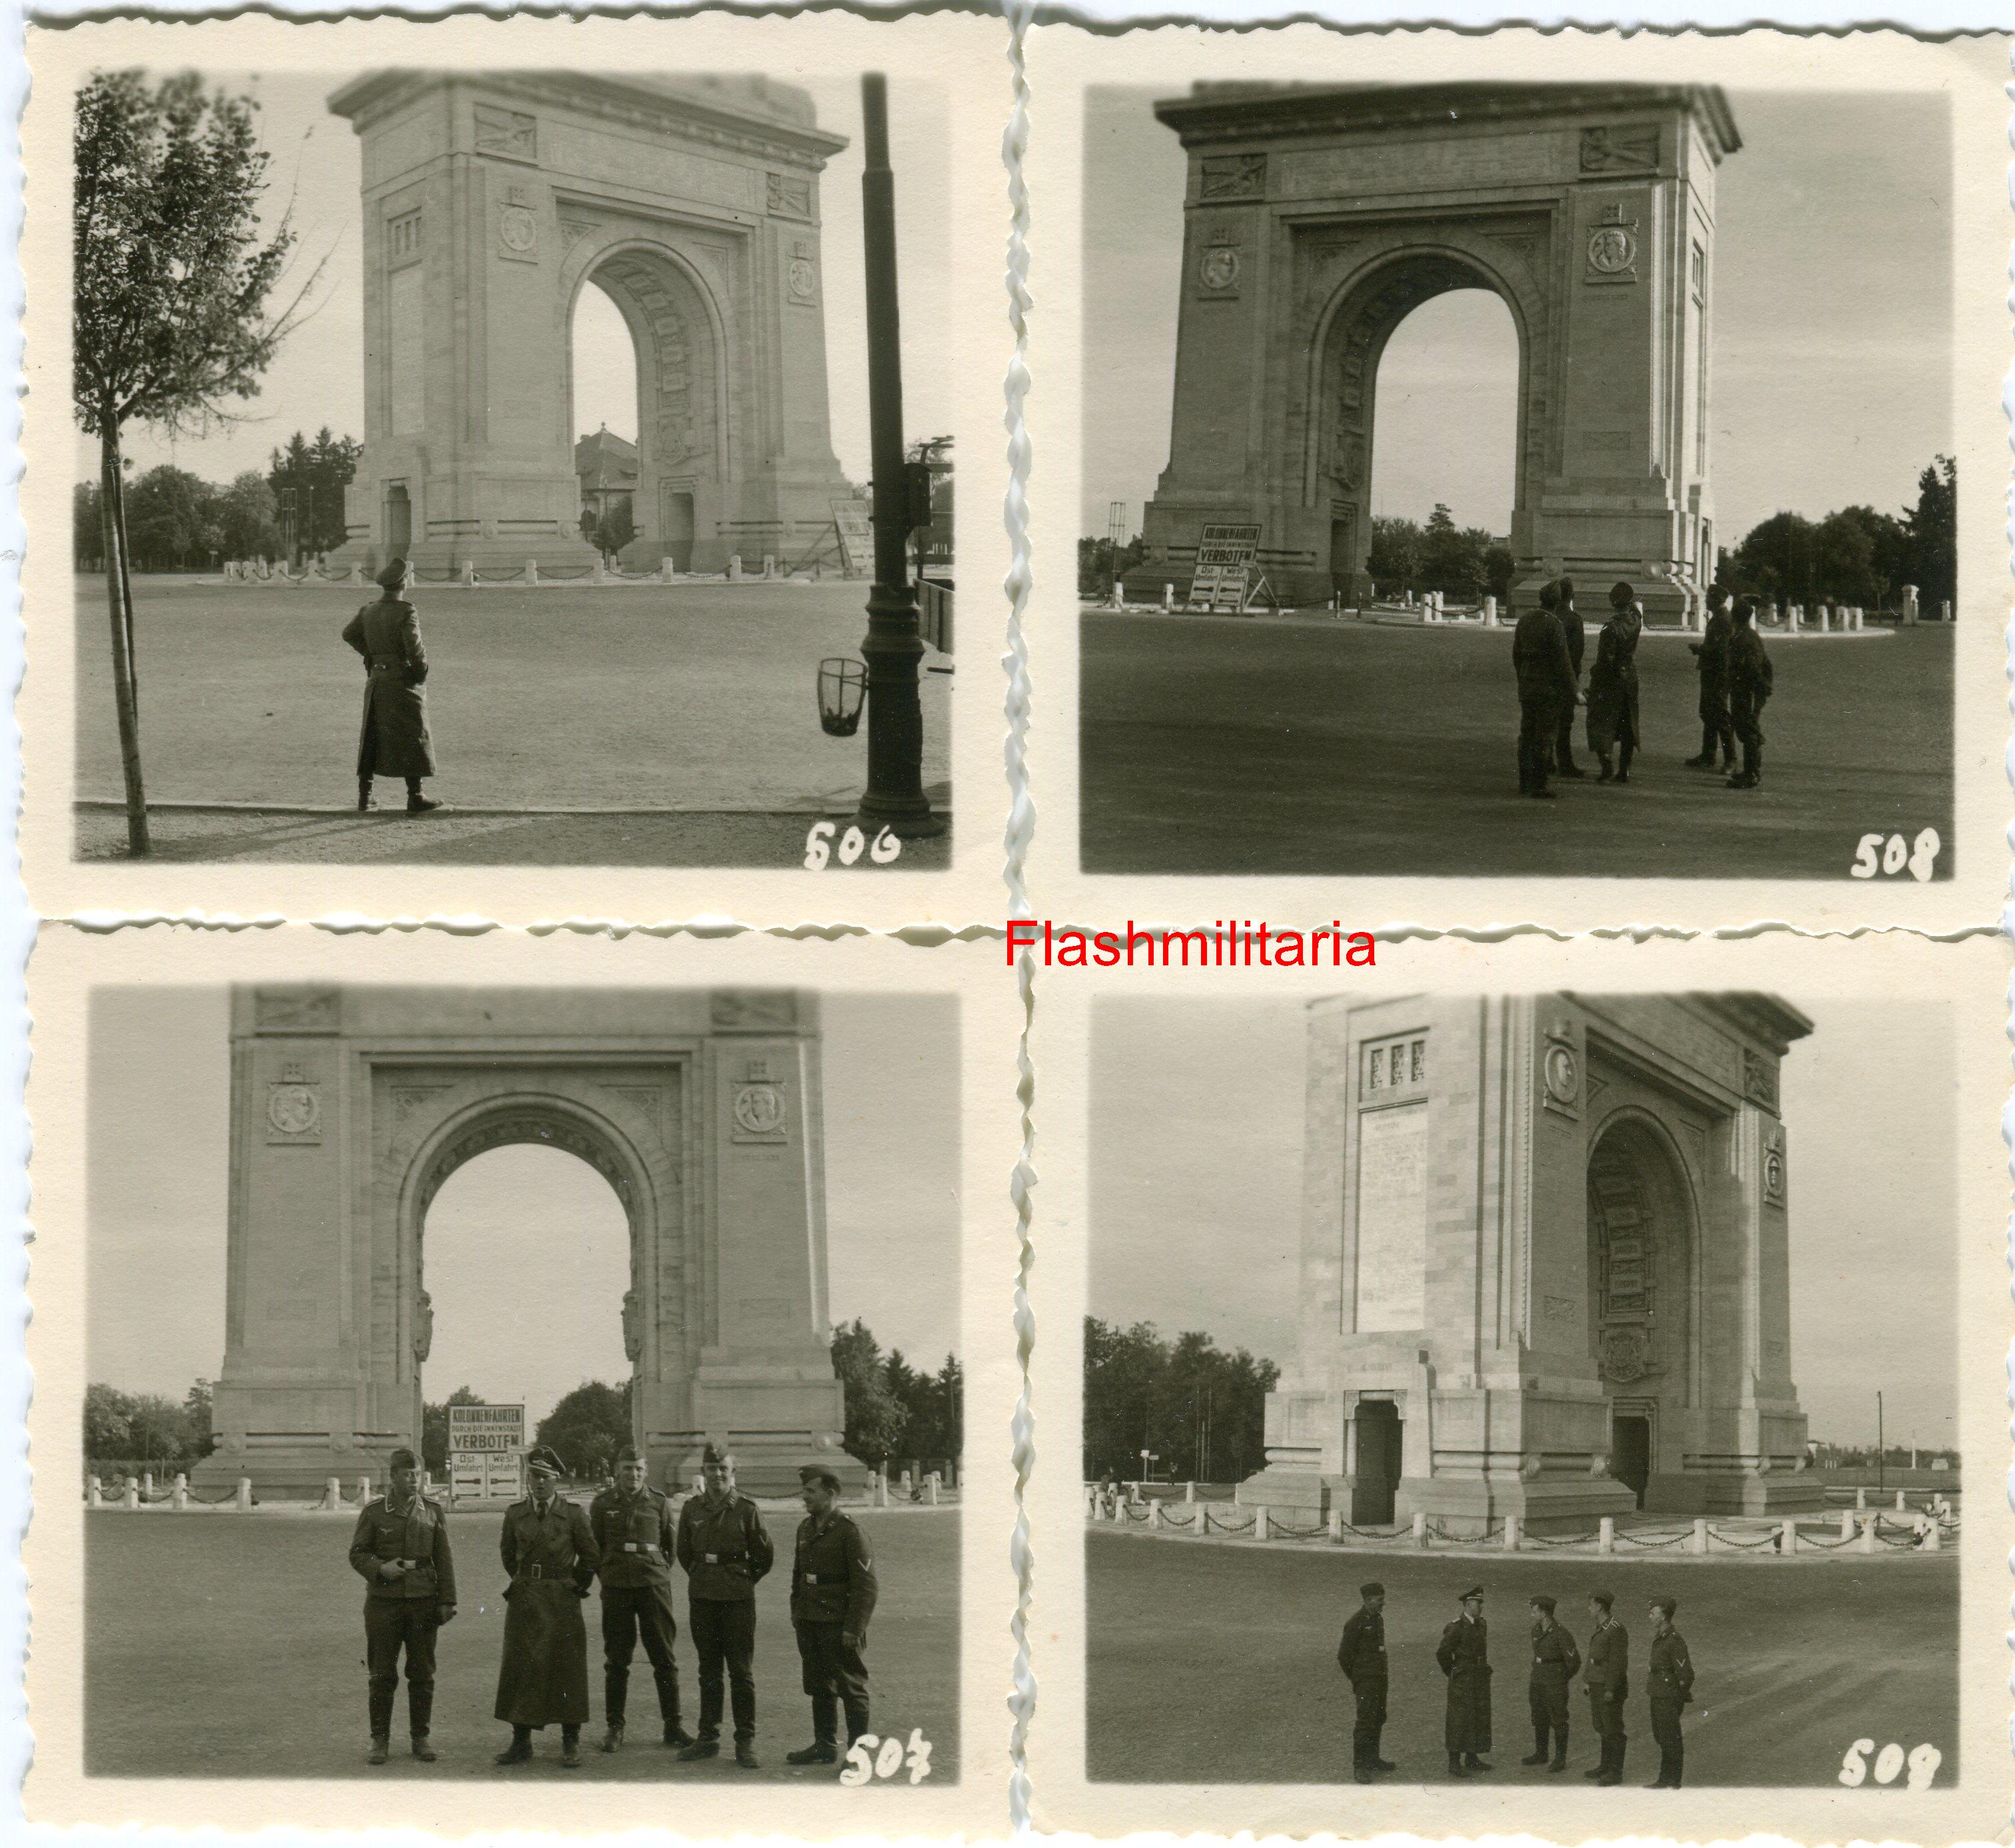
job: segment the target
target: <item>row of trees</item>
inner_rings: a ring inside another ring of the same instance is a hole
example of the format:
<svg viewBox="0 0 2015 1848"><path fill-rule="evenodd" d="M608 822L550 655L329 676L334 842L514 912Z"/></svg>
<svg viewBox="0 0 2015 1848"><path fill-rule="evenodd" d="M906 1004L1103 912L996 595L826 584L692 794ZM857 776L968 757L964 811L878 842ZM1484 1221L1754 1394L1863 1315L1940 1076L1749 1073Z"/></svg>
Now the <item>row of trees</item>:
<svg viewBox="0 0 2015 1848"><path fill-rule="evenodd" d="M1206 1333L1190 1331L1165 1340L1151 1323L1139 1322L1123 1328L1088 1315L1085 1320L1083 1375L1083 1469L1087 1478L1137 1479L1143 1473L1142 1451L1149 1452L1152 1473L1167 1479L1235 1483L1262 1466L1264 1458L1264 1401L1278 1379L1278 1366L1241 1348L1227 1354Z"/></svg>
<svg viewBox="0 0 2015 1848"><path fill-rule="evenodd" d="M1884 513L1866 505L1849 506L1814 521L1793 512L1777 512L1751 530L1721 562L1722 579L1737 591L1789 603L1844 602L1871 608L1896 608L1905 583L1919 588L1920 606L1934 614L1941 602L1956 602L1956 487L1955 458L1941 455L1920 473L1917 503L1900 514Z"/></svg>
<svg viewBox="0 0 2015 1848"><path fill-rule="evenodd" d="M199 1379L180 1404L160 1395L128 1393L102 1382L87 1385L82 1411L83 1447L86 1461L156 1462L186 1465L208 1455L213 1448L211 1382Z"/></svg>
<svg viewBox="0 0 2015 1848"><path fill-rule="evenodd" d="M894 1348L885 1353L859 1318L834 1331L830 1352L846 1400L845 1450L872 1469L904 1458L954 1460L963 1453L963 1374L959 1361L950 1354L934 1374L921 1373ZM587 1381L562 1397L533 1429L533 1442L551 1446L576 1479L594 1479L610 1472L621 1447L631 1439L631 1381L620 1385ZM484 1402L465 1385L439 1403L423 1406L422 1453L426 1467L439 1474L447 1465L448 1408Z"/></svg>
<svg viewBox="0 0 2015 1848"><path fill-rule="evenodd" d="M158 570L212 567L226 559L300 561L336 549L346 538L343 489L354 476L361 446L354 438L336 436L325 426L311 440L296 432L285 448L273 451L268 472L245 471L225 486L212 484L173 465L159 465L123 487L128 562L134 569ZM81 570L102 570L106 556L102 484L80 482L74 488L73 534L75 564Z"/></svg>
<svg viewBox="0 0 2015 1848"><path fill-rule="evenodd" d="M1456 602L1478 602L1486 595L1507 599L1514 574L1514 561L1508 544L1478 527L1458 528L1447 505L1437 503L1425 525L1402 517L1374 517L1368 566L1377 595L1388 599L1434 590Z"/></svg>

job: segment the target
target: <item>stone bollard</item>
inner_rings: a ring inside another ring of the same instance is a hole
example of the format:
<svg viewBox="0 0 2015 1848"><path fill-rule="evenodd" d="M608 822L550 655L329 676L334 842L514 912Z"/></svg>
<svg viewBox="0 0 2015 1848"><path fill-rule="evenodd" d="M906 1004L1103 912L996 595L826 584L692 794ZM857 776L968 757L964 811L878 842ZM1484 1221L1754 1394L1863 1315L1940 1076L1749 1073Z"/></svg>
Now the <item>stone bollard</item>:
<svg viewBox="0 0 2015 1848"><path fill-rule="evenodd" d="M899 1481L899 1491L904 1501L909 1499L912 1491L912 1481L911 1472L906 1469L901 1472Z"/></svg>
<svg viewBox="0 0 2015 1848"><path fill-rule="evenodd" d="M236 1506L240 1512L250 1512L253 1505L252 1483L249 1476L242 1476L237 1480Z"/></svg>
<svg viewBox="0 0 2015 1848"><path fill-rule="evenodd" d="M1193 1480L1186 1483L1184 1497L1186 1502L1194 1503L1195 1500L1196 1483Z"/></svg>
<svg viewBox="0 0 2015 1848"><path fill-rule="evenodd" d="M728 563L727 577L730 582L739 582L742 577L742 563L740 555L731 555Z"/></svg>
<svg viewBox="0 0 2015 1848"><path fill-rule="evenodd" d="M137 1480L129 1477L127 1481L123 1497L123 1506L129 1510L137 1510L140 1505L140 1488Z"/></svg>
<svg viewBox="0 0 2015 1848"><path fill-rule="evenodd" d="M476 581L475 560L471 556L462 560L459 579L459 582L465 586L473 587Z"/></svg>
<svg viewBox="0 0 2015 1848"><path fill-rule="evenodd" d="M1950 600L1941 600L1940 620L1944 623L1949 624L1953 620L1953 605Z"/></svg>
<svg viewBox="0 0 2015 1848"><path fill-rule="evenodd" d="M1839 1537L1843 1541L1852 1539L1854 1531L1855 1515L1853 1511L1843 1508L1841 1514L1840 1532Z"/></svg>
<svg viewBox="0 0 2015 1848"><path fill-rule="evenodd" d="M1758 626L1774 627L1779 620L1778 606L1773 599L1762 603L1758 619Z"/></svg>
<svg viewBox="0 0 2015 1848"><path fill-rule="evenodd" d="M1150 1529L1158 1530L1162 1526L1162 1502L1158 1497L1150 1501L1148 1523Z"/></svg>
<svg viewBox="0 0 2015 1848"><path fill-rule="evenodd" d="M940 1478L939 1472L932 1471L927 1475L925 1479L925 1501L928 1505L936 1506L939 1505L939 1494Z"/></svg>
<svg viewBox="0 0 2015 1848"><path fill-rule="evenodd" d="M339 1510L342 1506L342 1492L339 1478L332 1476L326 1480L324 1508L330 1511Z"/></svg>
<svg viewBox="0 0 2015 1848"><path fill-rule="evenodd" d="M1425 1514L1417 1510L1412 1518L1412 1537L1413 1544L1417 1549L1423 1551L1427 1549L1428 1544Z"/></svg>
<svg viewBox="0 0 2015 1848"><path fill-rule="evenodd" d="M1919 595L1918 588L1912 584L1902 586L1902 607L1901 618L1902 626L1916 626L1920 620Z"/></svg>
<svg viewBox="0 0 2015 1848"><path fill-rule="evenodd" d="M1504 1551L1515 1552L1520 1549L1521 1518L1516 1515L1507 1515L1505 1519L1503 1540Z"/></svg>
<svg viewBox="0 0 2015 1848"><path fill-rule="evenodd" d="M101 1508L103 1505L102 1479L99 1476L92 1475L87 1479L87 1504L89 1508Z"/></svg>
<svg viewBox="0 0 2015 1848"><path fill-rule="evenodd" d="M540 583L537 560L534 558L527 559L526 567L526 581L528 585L535 586Z"/></svg>
<svg viewBox="0 0 2015 1848"><path fill-rule="evenodd" d="M884 1471L878 1469L873 1480L873 1505L878 1508L886 1508L889 1503L887 1479Z"/></svg>
<svg viewBox="0 0 2015 1848"><path fill-rule="evenodd" d="M1709 1551L1708 1522L1704 1518L1696 1519L1693 1524L1693 1532L1689 1551L1698 1555L1705 1555Z"/></svg>
<svg viewBox="0 0 2015 1848"><path fill-rule="evenodd" d="M181 1512L186 1508L188 1503L188 1479L185 1473L178 1473L174 1480L172 1489L172 1506L176 1512Z"/></svg>
<svg viewBox="0 0 2015 1848"><path fill-rule="evenodd" d="M1174 588L1173 583L1165 583L1163 588L1162 606L1164 612L1173 612L1174 606Z"/></svg>
<svg viewBox="0 0 2015 1848"><path fill-rule="evenodd" d="M1865 1512L1866 1508L1866 1490L1865 1487L1857 1487L1855 1492L1855 1509L1857 1513Z"/></svg>
<svg viewBox="0 0 2015 1848"><path fill-rule="evenodd" d="M677 575L674 561L668 557L661 557L659 570L659 581L670 584Z"/></svg>
<svg viewBox="0 0 2015 1848"><path fill-rule="evenodd" d="M1493 595L1486 595L1483 601L1483 620L1485 627L1494 629L1500 626L1499 613L1497 599Z"/></svg>
<svg viewBox="0 0 2015 1848"><path fill-rule="evenodd" d="M1598 1552L1601 1554L1612 1554L1615 1551L1615 1526L1614 1518L1607 1516L1600 1518L1598 1535Z"/></svg>
<svg viewBox="0 0 2015 1848"><path fill-rule="evenodd" d="M1270 1510L1263 1506L1255 1509L1253 1536L1256 1541L1265 1541L1270 1538Z"/></svg>
<svg viewBox="0 0 2015 1848"><path fill-rule="evenodd" d="M763 555L762 575L765 580L774 578L778 575L777 565L778 561L774 555Z"/></svg>
<svg viewBox="0 0 2015 1848"><path fill-rule="evenodd" d="M1331 1541L1341 1544L1343 1537L1343 1519L1340 1508L1332 1508L1328 1513L1327 1519L1327 1533Z"/></svg>
<svg viewBox="0 0 2015 1848"><path fill-rule="evenodd" d="M1933 1518L1927 1520L1922 1529L1921 1550L1929 1552L1936 1552L1941 1550L1941 1530L1937 1519Z"/></svg>
<svg viewBox="0 0 2015 1848"><path fill-rule="evenodd" d="M589 581L594 584L602 584L608 582L608 574L605 561L598 552L592 563Z"/></svg>
<svg viewBox="0 0 2015 1848"><path fill-rule="evenodd" d="M143 1495L150 1497L153 1494L155 1485L152 1472L149 1470L142 1472L141 1484Z"/></svg>
<svg viewBox="0 0 2015 1848"><path fill-rule="evenodd" d="M360 1477L358 1505L361 1508L372 1499L372 1479L367 1474Z"/></svg>
<svg viewBox="0 0 2015 1848"><path fill-rule="evenodd" d="M1873 1554L1877 1550L1876 1522L1879 1517L1873 1515L1864 1515L1861 1518L1859 1551L1864 1554Z"/></svg>
<svg viewBox="0 0 2015 1848"><path fill-rule="evenodd" d="M1896 1511L1901 1512L1908 1512L1905 1491L1900 1489L1896 1493L1895 1505Z"/></svg>
<svg viewBox="0 0 2015 1848"><path fill-rule="evenodd" d="M1794 1555L1798 1549L1798 1532L1795 1519L1787 1519L1780 1524L1780 1551L1782 1555L1787 1557Z"/></svg>

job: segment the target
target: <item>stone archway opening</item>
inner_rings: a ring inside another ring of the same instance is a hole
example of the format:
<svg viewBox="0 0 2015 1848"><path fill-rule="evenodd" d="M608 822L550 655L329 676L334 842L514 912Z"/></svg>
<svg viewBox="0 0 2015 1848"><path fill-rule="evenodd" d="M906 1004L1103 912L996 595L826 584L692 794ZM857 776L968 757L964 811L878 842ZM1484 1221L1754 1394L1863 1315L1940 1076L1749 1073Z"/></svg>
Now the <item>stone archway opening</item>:
<svg viewBox="0 0 2015 1848"><path fill-rule="evenodd" d="M1609 1474L1631 1490L1640 1509L1666 1512L1686 1506L1678 1494L1686 1411L1695 1401L1697 1364L1694 1267L1697 1236L1692 1193L1676 1153L1648 1118L1623 1115L1602 1131L1591 1147L1587 1172L1589 1328L1591 1355L1610 1407Z"/></svg>
<svg viewBox="0 0 2015 1848"><path fill-rule="evenodd" d="M1362 607L1374 594L1371 565L1374 513L1406 512L1424 527L1433 505L1450 496L1431 491L1421 507L1410 510L1381 505L1378 489L1390 475L1420 480L1419 455L1406 452L1421 426L1406 418L1405 377L1425 382L1413 351L1423 338L1446 356L1467 348L1436 339L1450 318L1493 327L1500 337L1488 352L1492 372L1508 374L1495 405L1500 425L1508 397L1510 500L1503 535L1516 541L1525 473L1525 338L1517 307L1497 277L1477 260L1457 250L1428 247L1404 250L1344 287L1328 318L1316 376L1314 414L1309 419L1308 501L1327 513L1327 573L1338 598ZM1437 452L1466 455L1479 439L1472 422L1464 427L1431 429ZM1494 323L1477 311L1479 295L1496 303L1500 311ZM1381 462L1381 442L1395 442L1401 454ZM1381 411L1392 399L1403 430L1393 430L1394 413Z"/></svg>
<svg viewBox="0 0 2015 1848"><path fill-rule="evenodd" d="M1457 529L1478 529L1508 543L1516 498L1521 351L1516 322L1502 297L1493 289L1470 287L1450 289L1421 303L1399 322L1385 346L1375 380L1369 502L1374 521L1405 518L1425 530L1437 505L1447 505ZM1382 596L1428 588L1444 588L1454 602L1467 601L1458 587L1428 582L1424 574L1402 582L1377 544L1375 527L1369 568Z"/></svg>
<svg viewBox="0 0 2015 1848"><path fill-rule="evenodd" d="M591 496L602 511L616 498L627 499L634 536L620 555L625 569L654 570L666 557L681 570L719 568L724 481L729 469L720 340L702 288L668 250L645 244L623 244L601 257L579 280L567 310L569 440L593 435L584 426L584 406L611 406L623 379L634 378L634 399L627 417L608 419L609 432L620 438L612 453L579 451L584 506ZM618 379L591 369L612 365Z"/></svg>
<svg viewBox="0 0 2015 1848"><path fill-rule="evenodd" d="M525 1404L527 1436L565 1393L591 1380L622 1390L633 1377L634 1363L625 1350L622 1310L633 1267L631 1221L604 1175L569 1152L536 1143L487 1149L462 1163L444 1181L423 1216L418 1268L429 1325L424 1352L416 1352L416 1390L424 1407L465 1386L487 1403Z"/></svg>

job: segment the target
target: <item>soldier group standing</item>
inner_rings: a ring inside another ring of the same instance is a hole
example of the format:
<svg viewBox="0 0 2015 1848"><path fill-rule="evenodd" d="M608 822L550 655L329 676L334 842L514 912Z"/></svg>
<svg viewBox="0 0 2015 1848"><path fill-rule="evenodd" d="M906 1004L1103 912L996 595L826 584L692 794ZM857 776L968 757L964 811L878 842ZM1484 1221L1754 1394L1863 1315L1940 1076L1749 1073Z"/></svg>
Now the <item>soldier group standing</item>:
<svg viewBox="0 0 2015 1848"><path fill-rule="evenodd" d="M1611 614L1603 624L1584 693L1581 675L1586 626L1574 609L1572 580L1564 577L1542 586L1537 606L1518 617L1511 649L1521 707L1518 757L1520 793L1550 800L1550 775L1579 779L1586 774L1571 758L1571 739L1574 709L1586 707L1588 743L1600 764L1599 782L1628 785L1632 762L1641 744L1636 653L1645 617L1631 584L1619 581L1610 590ZM1716 585L1708 593L1708 617L1701 641L1690 645L1700 681L1701 752L1684 761L1687 768L1712 769L1719 757L1730 789L1751 789L1760 783L1762 744L1760 713L1773 689L1773 670L1755 624L1755 602ZM1737 742L1742 744L1742 766L1736 770Z"/></svg>
<svg viewBox="0 0 2015 1848"><path fill-rule="evenodd" d="M663 1739L686 1762L718 1755L724 1693L731 1689L736 1764L755 1770L755 1587L774 1563L774 1550L755 1503L736 1490L733 1456L711 1442L702 1451L702 1490L687 1499L674 1525L669 1498L647 1485L645 1458L633 1445L621 1451L616 1482L584 1510L559 1493L564 1465L550 1446L537 1446L525 1458L530 1494L505 1512L500 1546L508 1583L495 1717L512 1728L499 1766L530 1761L532 1732L559 1724L562 1766L576 1767L589 1702L586 1626L580 1606L600 1578L606 1730L600 1749L615 1753L624 1745L629 1669L640 1638L656 1681ZM386 1763L401 1652L405 1658L413 1756L435 1760L429 1738L438 1627L455 1615L455 1580L444 1508L420 1494L418 1458L404 1447L391 1456L391 1489L361 1510L349 1551L351 1566L368 1581L365 1614L369 1681L370 1764ZM831 1468L810 1465L799 1471L806 1515L797 1530L790 1609L813 1711L814 1742L786 1756L792 1765L839 1762L838 1721L843 1710L849 1747L869 1728L869 1680L863 1652L878 1591L866 1537L839 1504L841 1479ZM670 1565L674 1556L688 1574L689 1628L699 1661L701 1701L698 1738L686 1734L681 1720Z"/></svg>
<svg viewBox="0 0 2015 1848"><path fill-rule="evenodd" d="M1444 1627L1435 1657L1446 1682L1444 1742L1450 1775L1461 1778L1492 1770L1482 1755L1492 1749L1491 1669L1482 1586L1461 1594L1459 1616ZM1346 1623L1337 1656L1354 1693L1353 1776L1361 1784L1398 1767L1379 1755L1389 1683L1384 1624L1385 1587L1374 1582L1360 1587L1361 1607ZM1575 1638L1557 1620L1556 1600L1545 1594L1531 1598L1531 1664L1528 1692L1535 1748L1521 1762L1557 1774L1566 1770L1569 1733L1569 1685L1583 1665ZM1591 1721L1600 1746L1598 1762L1583 1775L1603 1788L1621 1783L1627 1744L1623 1713L1629 1689L1629 1636L1613 1613L1613 1596L1604 1591L1592 1595L1586 1682ZM1661 1760L1658 1778L1647 1789L1679 1789L1684 1762L1681 1713L1690 1699L1694 1672L1686 1644L1673 1624L1676 1601L1661 1596L1650 1605L1654 1630L1647 1692Z"/></svg>

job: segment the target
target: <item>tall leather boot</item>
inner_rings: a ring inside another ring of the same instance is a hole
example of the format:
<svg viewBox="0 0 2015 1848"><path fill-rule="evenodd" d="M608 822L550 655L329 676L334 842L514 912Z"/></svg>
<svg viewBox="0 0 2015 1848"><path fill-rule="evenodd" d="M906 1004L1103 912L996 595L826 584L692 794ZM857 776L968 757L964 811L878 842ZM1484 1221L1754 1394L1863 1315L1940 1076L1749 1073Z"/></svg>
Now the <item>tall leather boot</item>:
<svg viewBox="0 0 2015 1848"><path fill-rule="evenodd" d="M386 1763L389 1754L389 1738L394 1695L394 1689L383 1688L374 1683L369 1688L368 1706L371 1743L367 1761L375 1765Z"/></svg>
<svg viewBox="0 0 2015 1848"><path fill-rule="evenodd" d="M577 1723L562 1725L562 1750L560 1761L562 1766L569 1768L578 1767L581 1762L580 1744L580 1725Z"/></svg>
<svg viewBox="0 0 2015 1848"><path fill-rule="evenodd" d="M358 779L358 797L357 807L360 813L368 811L372 807L372 776L359 775Z"/></svg>
<svg viewBox="0 0 2015 1848"><path fill-rule="evenodd" d="M1532 1753L1522 1759L1521 1763L1527 1766L1543 1765L1548 1762L1549 1728L1543 1724L1535 1724L1535 1746Z"/></svg>
<svg viewBox="0 0 2015 1848"><path fill-rule="evenodd" d="M785 1753L786 1762L792 1764L830 1764L838 1762L837 1730L839 1702L832 1692L820 1692L811 1696L814 1739L810 1746Z"/></svg>
<svg viewBox="0 0 2015 1848"><path fill-rule="evenodd" d="M440 801L426 798L422 793L421 784L422 779L416 776L409 776L405 779L408 795L406 811L410 815L430 812L441 807Z"/></svg>
<svg viewBox="0 0 2015 1848"><path fill-rule="evenodd" d="M605 1672L605 1710L606 1729L599 1748L605 1753L615 1753L621 1749L624 1735L628 1670L610 1668Z"/></svg>
<svg viewBox="0 0 2015 1848"><path fill-rule="evenodd" d="M1559 1724L1554 1728L1552 1758L1549 1767L1550 1772L1561 1772L1565 1771L1569 1730L1566 1724Z"/></svg>
<svg viewBox="0 0 2015 1848"><path fill-rule="evenodd" d="M423 1762L434 1762L438 1756L429 1743L430 1723L435 1692L432 1682L422 1684L409 1683L408 1689L411 1742L413 1757Z"/></svg>
<svg viewBox="0 0 2015 1848"><path fill-rule="evenodd" d="M1465 1778L1469 1774L1463 1762L1462 1754L1452 1751L1448 1753L1449 1774L1458 1778Z"/></svg>
<svg viewBox="0 0 2015 1848"><path fill-rule="evenodd" d="M666 1746L682 1748L693 1742L681 1724L680 1695L675 1666L653 1670L663 1726L663 1739Z"/></svg>

